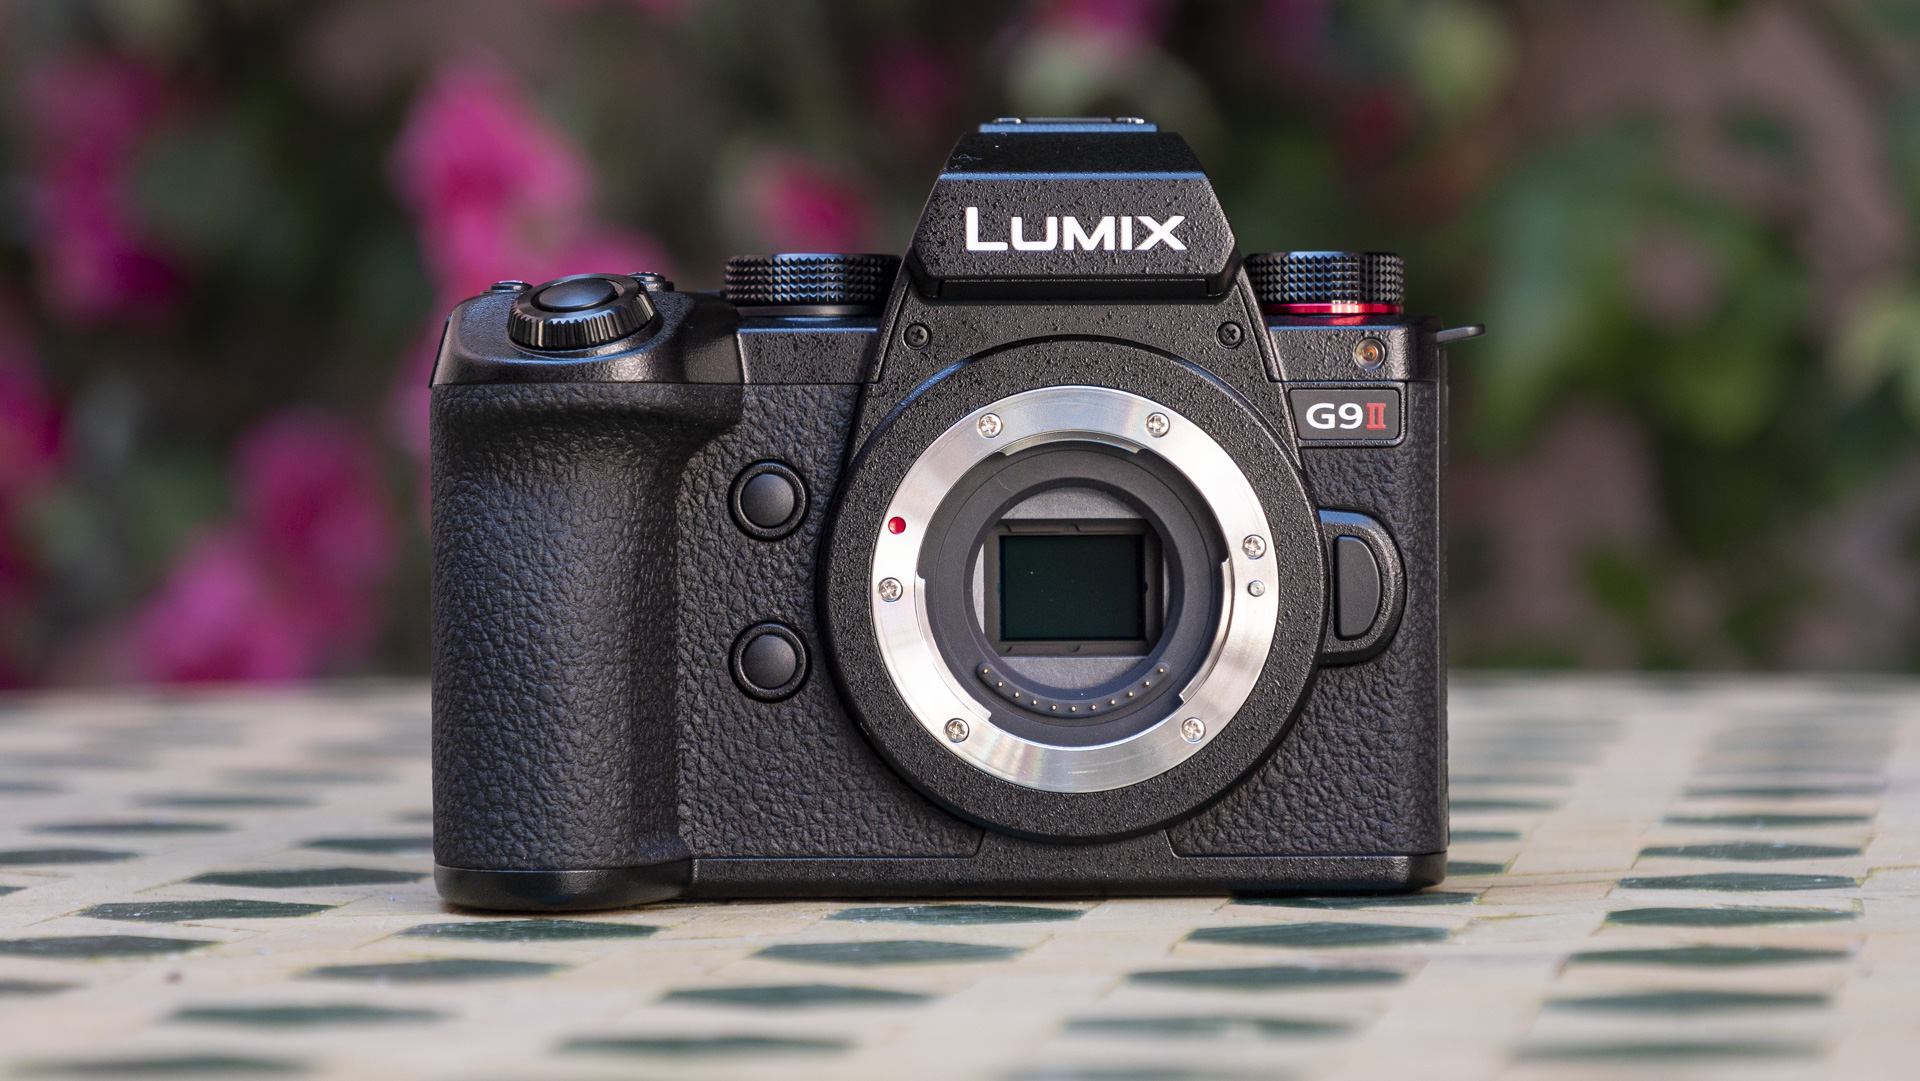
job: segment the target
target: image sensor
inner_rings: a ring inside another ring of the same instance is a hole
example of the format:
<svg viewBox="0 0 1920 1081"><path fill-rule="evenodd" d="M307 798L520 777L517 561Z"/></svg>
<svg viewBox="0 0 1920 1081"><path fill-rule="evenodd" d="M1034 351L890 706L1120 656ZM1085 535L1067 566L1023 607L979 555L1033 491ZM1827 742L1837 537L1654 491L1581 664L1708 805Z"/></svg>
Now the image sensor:
<svg viewBox="0 0 1920 1081"><path fill-rule="evenodd" d="M1007 642L1114 642L1145 639L1147 580L1145 536L1137 532L1096 534L1064 533L1029 535L1012 534L999 537L999 638Z"/></svg>

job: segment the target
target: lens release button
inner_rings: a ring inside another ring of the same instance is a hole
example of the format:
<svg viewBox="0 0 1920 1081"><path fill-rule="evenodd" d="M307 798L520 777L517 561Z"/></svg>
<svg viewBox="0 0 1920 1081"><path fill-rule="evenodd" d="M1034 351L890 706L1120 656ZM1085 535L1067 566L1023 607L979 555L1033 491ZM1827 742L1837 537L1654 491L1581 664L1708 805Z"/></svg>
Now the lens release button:
<svg viewBox="0 0 1920 1081"><path fill-rule="evenodd" d="M1334 547L1336 610L1336 635L1343 640L1363 637L1371 628L1380 608L1382 584L1378 563L1368 545L1360 539L1352 536L1337 537Z"/></svg>

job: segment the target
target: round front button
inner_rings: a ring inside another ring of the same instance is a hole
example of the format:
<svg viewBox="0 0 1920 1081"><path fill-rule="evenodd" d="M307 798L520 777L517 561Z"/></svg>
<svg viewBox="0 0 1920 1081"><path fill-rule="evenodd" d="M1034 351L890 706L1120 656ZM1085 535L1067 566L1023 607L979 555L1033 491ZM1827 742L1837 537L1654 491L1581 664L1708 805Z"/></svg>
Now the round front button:
<svg viewBox="0 0 1920 1081"><path fill-rule="evenodd" d="M762 461L747 467L735 478L730 491L730 508L737 526L749 535L762 540L777 540L794 532L804 519L806 511L806 489L798 474L782 462Z"/></svg>
<svg viewBox="0 0 1920 1081"><path fill-rule="evenodd" d="M753 476L742 488L741 504L743 516L762 529L776 529L789 518L798 500L798 495L791 481L779 474L768 472Z"/></svg>
<svg viewBox="0 0 1920 1081"><path fill-rule="evenodd" d="M534 298L536 304L545 310L561 312L580 311L607 303L617 295L617 289L613 283L604 278L586 277L560 282L542 289Z"/></svg>
<svg viewBox="0 0 1920 1081"><path fill-rule="evenodd" d="M788 697L798 689L807 674L807 659L805 646L798 634L783 624L764 623L749 628L736 639L730 656L732 675L740 689L752 697L765 701L775 701Z"/></svg>
<svg viewBox="0 0 1920 1081"><path fill-rule="evenodd" d="M782 686L791 680L798 670L799 657L792 645L778 635L766 634L752 640L742 654L742 670L749 683L764 691L770 691Z"/></svg>

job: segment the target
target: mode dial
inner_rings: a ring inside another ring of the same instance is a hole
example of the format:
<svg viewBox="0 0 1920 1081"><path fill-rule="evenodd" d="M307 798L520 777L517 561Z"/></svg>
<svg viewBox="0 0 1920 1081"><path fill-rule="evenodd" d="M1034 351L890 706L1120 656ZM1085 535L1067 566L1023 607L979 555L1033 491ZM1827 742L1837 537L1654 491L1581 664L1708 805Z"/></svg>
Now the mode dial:
<svg viewBox="0 0 1920 1081"><path fill-rule="evenodd" d="M731 257L726 263L724 296L736 306L771 310L749 313L763 315L855 315L876 313L885 302L900 263L897 256L880 254L785 253L769 255L744 255Z"/></svg>
<svg viewBox="0 0 1920 1081"><path fill-rule="evenodd" d="M652 322L656 312L640 282L626 275L586 274L561 278L519 292L509 315L509 338L525 348L547 351L575 350L597 347L627 336Z"/></svg>
<svg viewBox="0 0 1920 1081"><path fill-rule="evenodd" d="M1244 263L1261 305L1285 314L1326 315L1400 313L1404 296L1404 260L1397 254L1385 252L1299 251L1248 255Z"/></svg>

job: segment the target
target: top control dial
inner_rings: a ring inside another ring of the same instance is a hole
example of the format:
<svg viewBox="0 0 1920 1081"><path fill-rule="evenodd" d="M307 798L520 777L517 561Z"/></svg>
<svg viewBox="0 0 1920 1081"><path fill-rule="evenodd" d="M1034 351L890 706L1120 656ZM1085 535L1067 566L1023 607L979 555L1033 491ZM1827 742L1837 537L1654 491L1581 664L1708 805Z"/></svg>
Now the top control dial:
<svg viewBox="0 0 1920 1081"><path fill-rule="evenodd" d="M520 291L509 314L509 337L517 344L530 349L553 351L593 348L625 337L654 321L655 310L640 282L626 275L586 274L562 278Z"/></svg>
<svg viewBox="0 0 1920 1081"><path fill-rule="evenodd" d="M1401 312L1404 295L1404 260L1397 254L1385 252L1299 251L1250 255L1244 263L1261 305L1285 314L1308 315L1388 314Z"/></svg>

